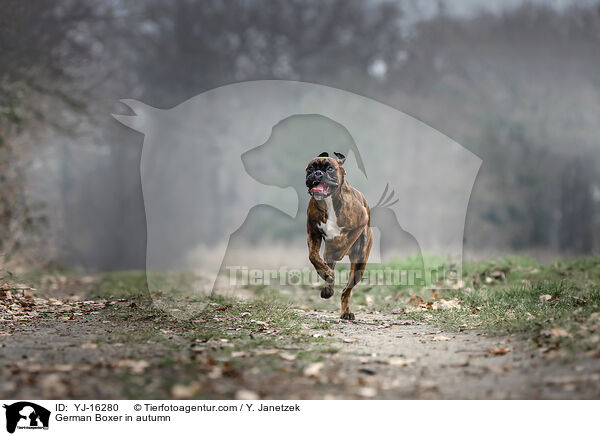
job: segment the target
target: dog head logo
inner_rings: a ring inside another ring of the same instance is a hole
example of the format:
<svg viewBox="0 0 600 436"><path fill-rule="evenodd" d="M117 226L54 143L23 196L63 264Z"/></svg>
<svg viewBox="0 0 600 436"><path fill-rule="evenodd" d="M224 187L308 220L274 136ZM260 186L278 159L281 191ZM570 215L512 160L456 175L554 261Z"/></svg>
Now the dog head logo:
<svg viewBox="0 0 600 436"><path fill-rule="evenodd" d="M132 100L123 100L136 114L113 116L122 123L144 134L141 162L141 178L147 221L147 249L146 268L149 291L169 291L170 285L155 272L169 270L195 270L212 280L195 281L185 290L178 284L177 291L194 295L227 290L218 280L226 271L296 266L293 251L297 246L303 265L307 265L305 230L308 196L304 170L308 162L326 150L332 157L336 151L345 156L344 169L351 184L364 194L371 208L376 233L369 263L386 260L385 253L398 247L412 247L421 252L425 271L435 268L428 254L452 258L460 271L464 227L468 202L482 160L449 138L424 123L379 102L337 89L314 84L289 81L256 81L229 85L203 93L171 109L160 110Z"/></svg>
<svg viewBox="0 0 600 436"><path fill-rule="evenodd" d="M16 429L48 429L51 412L45 408L34 403L22 401L23 402L17 402L10 405L4 405L6 417L6 428L9 433L14 433Z"/></svg>

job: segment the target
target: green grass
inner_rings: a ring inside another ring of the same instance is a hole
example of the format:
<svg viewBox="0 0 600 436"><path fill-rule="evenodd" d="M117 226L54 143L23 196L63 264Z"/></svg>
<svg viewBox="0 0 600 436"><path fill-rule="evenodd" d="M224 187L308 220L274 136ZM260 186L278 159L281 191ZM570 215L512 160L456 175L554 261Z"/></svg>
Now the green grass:
<svg viewBox="0 0 600 436"><path fill-rule="evenodd" d="M157 326L172 331L173 335L188 343L204 343L210 341L226 340L230 345L228 352L255 350L261 348L305 348L313 343L329 342L329 338L323 336L315 337L309 334L303 328L307 321L294 311L291 305L269 297L257 297L250 300L241 300L229 297L218 296L205 298L203 311L192 318L183 320L172 317L167 313L151 305L145 306L130 305L129 301L108 306L106 310L107 316L116 321L129 323L131 328L118 332L109 340L113 342L140 343L149 341L165 343L165 335ZM318 328L326 331L329 327L328 323L320 322ZM334 353L333 348L328 348L323 353Z"/></svg>
<svg viewBox="0 0 600 436"><path fill-rule="evenodd" d="M446 328L454 330L473 329L496 335L518 333L534 340L535 344L546 349L559 349L568 352L584 351L594 352L600 348L600 258L596 257L556 262L550 265L542 264L526 258L506 257L494 261L475 263L468 263L463 266L463 278L464 284L463 288L434 291L425 289L406 290L402 288L367 290L365 297L370 294L375 302L371 305L379 310L390 310L390 300L396 302L411 318L437 323ZM439 303L441 299L458 302L458 307L444 309ZM427 302L438 303L438 310L427 309ZM421 306L417 297L422 299L425 307Z"/></svg>
<svg viewBox="0 0 600 436"><path fill-rule="evenodd" d="M146 275L144 271L118 271L102 274L97 282L95 282L90 295L95 298L123 298L127 299L138 298L147 298L148 294L146 282Z"/></svg>

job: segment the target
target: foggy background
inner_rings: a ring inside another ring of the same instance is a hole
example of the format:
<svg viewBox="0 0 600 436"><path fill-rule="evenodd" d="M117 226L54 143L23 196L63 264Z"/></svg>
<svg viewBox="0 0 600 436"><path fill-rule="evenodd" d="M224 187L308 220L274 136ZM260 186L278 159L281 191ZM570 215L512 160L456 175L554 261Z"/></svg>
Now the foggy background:
<svg viewBox="0 0 600 436"><path fill-rule="evenodd" d="M600 73L600 3L591 1L345 1L150 1L142 2L85 0L56 2L5 0L0 4L0 241L1 263L30 266L54 264L93 270L144 268L146 251L146 225L140 178L140 158L143 136L114 121L110 113L132 114L119 100L130 97L165 110L211 88L246 80L269 79L301 80L335 87L374 99L409 114L445 134L483 159L470 202L465 230L465 259L519 252L544 258L600 252ZM218 225L218 216L228 198L223 186L214 184L216 202L210 212L212 225ZM209 179L219 171L208 159L198 162L198 173Z"/></svg>

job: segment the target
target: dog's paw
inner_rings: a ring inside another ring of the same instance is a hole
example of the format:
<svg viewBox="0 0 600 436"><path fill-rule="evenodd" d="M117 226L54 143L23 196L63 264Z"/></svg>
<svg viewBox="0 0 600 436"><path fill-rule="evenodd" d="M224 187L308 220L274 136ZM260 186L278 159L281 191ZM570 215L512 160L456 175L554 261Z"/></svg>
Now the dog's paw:
<svg viewBox="0 0 600 436"><path fill-rule="evenodd" d="M341 314L340 318L346 320L355 320L355 315L351 312L345 312Z"/></svg>
<svg viewBox="0 0 600 436"><path fill-rule="evenodd" d="M334 289L332 285L328 284L327 284L321 288L321 298L326 299L331 298L334 294Z"/></svg>

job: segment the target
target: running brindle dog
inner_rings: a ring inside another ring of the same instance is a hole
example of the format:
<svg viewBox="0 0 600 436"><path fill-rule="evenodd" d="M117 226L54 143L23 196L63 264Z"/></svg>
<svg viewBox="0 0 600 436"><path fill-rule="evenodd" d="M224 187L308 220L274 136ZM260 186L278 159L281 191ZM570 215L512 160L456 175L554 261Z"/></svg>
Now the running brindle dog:
<svg viewBox="0 0 600 436"><path fill-rule="evenodd" d="M334 153L336 158L329 157L328 152L323 152L318 157L311 160L306 169L306 185L311 196L307 212L307 225L309 258L318 273L326 282L321 291L321 298L330 298L334 293L334 268L336 263L348 254L351 264L349 280L342 293L341 300L341 319L354 320L355 316L350 310L349 303L353 287L361 280L372 245L373 235L370 224L370 209L362 193L350 186L345 177L345 171L342 166L346 158L340 153ZM322 259L319 252L323 238L326 241Z"/></svg>

